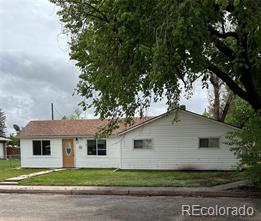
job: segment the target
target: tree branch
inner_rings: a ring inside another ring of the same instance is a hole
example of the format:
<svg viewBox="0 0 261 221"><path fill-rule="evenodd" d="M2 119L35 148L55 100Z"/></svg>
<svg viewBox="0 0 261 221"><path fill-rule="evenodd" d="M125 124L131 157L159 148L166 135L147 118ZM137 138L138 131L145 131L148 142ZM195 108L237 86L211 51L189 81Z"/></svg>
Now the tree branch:
<svg viewBox="0 0 261 221"><path fill-rule="evenodd" d="M87 2L84 2L85 5L88 5L86 6L92 9L92 10L96 12L102 16L103 19L101 20L103 20L108 23L109 23L109 20L105 14L98 9L94 7L94 6ZM102 18L99 16L97 17L100 19Z"/></svg>
<svg viewBox="0 0 261 221"><path fill-rule="evenodd" d="M234 8L234 6L232 2L230 1L229 1L225 9L225 10L229 12L233 12ZM219 12L220 10L221 12L221 9L220 4L215 2L214 5L213 4L215 10Z"/></svg>
<svg viewBox="0 0 261 221"><path fill-rule="evenodd" d="M228 37L233 37L237 39L238 41L239 37L238 34L235 32L231 32L221 33L215 29L211 26L209 26L209 29L212 35L215 35L216 37L224 39Z"/></svg>
<svg viewBox="0 0 261 221"><path fill-rule="evenodd" d="M229 59L234 60L236 58L234 54L234 51L230 48L223 42L218 39L217 37L213 36L213 40L214 44L218 50L228 57Z"/></svg>

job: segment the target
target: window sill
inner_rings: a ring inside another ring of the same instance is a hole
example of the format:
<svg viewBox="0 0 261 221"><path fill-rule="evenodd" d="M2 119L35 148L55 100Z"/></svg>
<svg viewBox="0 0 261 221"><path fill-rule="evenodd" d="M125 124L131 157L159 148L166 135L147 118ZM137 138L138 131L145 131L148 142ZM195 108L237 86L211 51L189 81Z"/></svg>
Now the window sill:
<svg viewBox="0 0 261 221"><path fill-rule="evenodd" d="M152 151L155 149L153 148L133 148L134 151Z"/></svg>
<svg viewBox="0 0 261 221"><path fill-rule="evenodd" d="M50 156L44 155L33 155L32 158L56 158L54 156L48 155Z"/></svg>
<svg viewBox="0 0 261 221"><path fill-rule="evenodd" d="M85 157L90 158L106 158L109 156L107 155L88 155Z"/></svg>

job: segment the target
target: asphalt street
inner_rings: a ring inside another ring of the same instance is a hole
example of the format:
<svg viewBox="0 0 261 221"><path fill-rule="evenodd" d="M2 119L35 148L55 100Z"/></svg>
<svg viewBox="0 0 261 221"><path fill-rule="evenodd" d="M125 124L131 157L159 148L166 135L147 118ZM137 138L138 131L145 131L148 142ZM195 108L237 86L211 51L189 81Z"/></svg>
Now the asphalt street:
<svg viewBox="0 0 261 221"><path fill-rule="evenodd" d="M168 221L176 220L180 221L187 220L250 220L261 221L261 199L253 198L208 198L186 197L152 197L118 196L78 195L59 195L37 194L0 194L0 221L12 221L16 220L21 221L65 221L69 220L86 221L152 221L164 220ZM235 217L231 216L223 216L193 217L186 215L182 215L182 205L194 205L205 206L224 206L237 207L244 206L253 207L255 211L255 216L239 216Z"/></svg>

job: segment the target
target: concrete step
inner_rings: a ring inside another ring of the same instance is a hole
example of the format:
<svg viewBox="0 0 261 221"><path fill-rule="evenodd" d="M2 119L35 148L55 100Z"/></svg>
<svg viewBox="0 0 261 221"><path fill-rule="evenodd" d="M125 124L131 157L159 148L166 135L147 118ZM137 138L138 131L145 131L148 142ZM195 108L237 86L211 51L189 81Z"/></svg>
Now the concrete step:
<svg viewBox="0 0 261 221"><path fill-rule="evenodd" d="M4 181L2 182L0 182L0 185L17 185L20 183L16 182L12 182Z"/></svg>

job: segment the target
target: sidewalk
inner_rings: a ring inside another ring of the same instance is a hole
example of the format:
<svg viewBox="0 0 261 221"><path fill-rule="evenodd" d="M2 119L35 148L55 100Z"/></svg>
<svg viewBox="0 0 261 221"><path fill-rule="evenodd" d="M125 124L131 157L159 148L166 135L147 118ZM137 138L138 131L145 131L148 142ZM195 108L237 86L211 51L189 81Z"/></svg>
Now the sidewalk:
<svg viewBox="0 0 261 221"><path fill-rule="evenodd" d="M51 169L38 172L36 172L24 175L16 176L17 177L6 178L4 181L0 182L0 185L16 185L20 184L18 182L31 177L43 175L48 174L53 172L57 172L65 170L66 169L62 168L60 169Z"/></svg>
<svg viewBox="0 0 261 221"><path fill-rule="evenodd" d="M58 194L77 195L82 194L89 195L93 194L98 195L124 195L147 196L187 196L214 197L261 197L261 193L253 192L235 191L227 190L236 186L244 185L241 181L239 182L231 183L226 186L222 185L213 187L199 187L195 188L179 187L122 187L88 186L26 186L0 185L0 193L20 193L43 194Z"/></svg>

